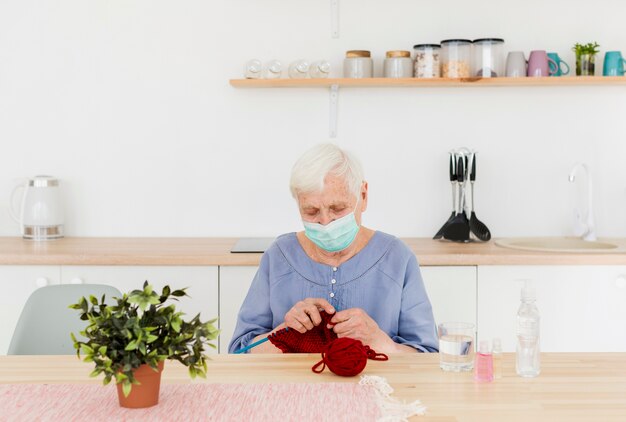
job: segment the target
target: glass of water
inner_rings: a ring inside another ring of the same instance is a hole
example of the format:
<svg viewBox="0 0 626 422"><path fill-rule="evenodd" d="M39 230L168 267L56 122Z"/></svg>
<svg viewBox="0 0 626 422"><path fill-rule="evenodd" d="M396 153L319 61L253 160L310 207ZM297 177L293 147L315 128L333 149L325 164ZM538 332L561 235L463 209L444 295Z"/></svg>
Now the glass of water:
<svg viewBox="0 0 626 422"><path fill-rule="evenodd" d="M438 325L439 350L440 358L440 367L445 371L452 371L457 372L473 370L474 352L474 343L475 325L471 323L453 322L446 322Z"/></svg>

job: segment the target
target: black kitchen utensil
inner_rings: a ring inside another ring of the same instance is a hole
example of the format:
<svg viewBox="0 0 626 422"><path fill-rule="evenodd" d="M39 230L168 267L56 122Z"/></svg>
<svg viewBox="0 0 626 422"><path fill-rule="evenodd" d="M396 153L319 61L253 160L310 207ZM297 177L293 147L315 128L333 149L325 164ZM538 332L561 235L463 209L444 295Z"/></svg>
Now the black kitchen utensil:
<svg viewBox="0 0 626 422"><path fill-rule="evenodd" d="M469 226L467 217L464 210L464 192L465 190L463 184L465 180L465 173L464 168L465 168L463 156L459 156L457 163L457 181L460 193L458 202L456 215L444 229L443 237L446 239L456 241L469 241Z"/></svg>
<svg viewBox="0 0 626 422"><path fill-rule="evenodd" d="M489 230L485 224L478 219L474 211L474 183L476 176L476 155L474 154L472 155L470 176L469 175L471 186L471 213L469 221L469 227L471 231L479 240L484 241L489 241L491 238L491 234Z"/></svg>
<svg viewBox="0 0 626 422"><path fill-rule="evenodd" d="M453 153L451 151L450 155L449 170L449 176L452 188L452 211L450 216L446 222L442 226L433 238L434 239L442 239L444 231L447 226L454 218L456 214L456 195L457 181L455 165L455 158Z"/></svg>

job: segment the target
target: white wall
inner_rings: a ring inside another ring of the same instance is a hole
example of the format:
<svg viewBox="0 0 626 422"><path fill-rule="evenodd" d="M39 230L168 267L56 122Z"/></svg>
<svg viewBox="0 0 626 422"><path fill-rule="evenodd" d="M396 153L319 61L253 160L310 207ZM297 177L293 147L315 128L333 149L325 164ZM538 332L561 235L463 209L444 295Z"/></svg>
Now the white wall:
<svg viewBox="0 0 626 422"><path fill-rule="evenodd" d="M558 52L572 66L574 42L599 41L603 50L626 50L626 2L615 0L489 1L341 0L341 38L330 38L329 0L2 0L0 10L0 235L19 234L5 209L14 178L49 173L63 179L67 206L67 233L73 236L225 236L272 235L301 228L287 185L291 164L305 149L328 138L328 91L320 89L244 90L231 88L227 80L240 77L243 63L250 58L291 60L329 58L338 77L345 49L371 49L379 65L385 51L453 37L504 37L507 51L541 49ZM447 178L447 150L465 145L478 150L477 213L496 236L571 234L573 188L566 179L571 165L582 159L593 168L598 232L605 236L626 236L626 134L623 123L626 115L626 86L613 87L436 89L343 89L340 94L339 144L356 152L364 163L371 190L371 202L365 218L366 225L402 236L432 236L450 212L450 190Z"/></svg>

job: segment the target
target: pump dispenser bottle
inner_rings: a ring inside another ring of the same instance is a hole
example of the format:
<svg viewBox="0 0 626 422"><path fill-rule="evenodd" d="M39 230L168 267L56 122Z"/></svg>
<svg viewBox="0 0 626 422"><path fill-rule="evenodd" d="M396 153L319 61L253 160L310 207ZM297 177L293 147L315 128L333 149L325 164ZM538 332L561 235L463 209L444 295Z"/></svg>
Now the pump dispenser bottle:
<svg viewBox="0 0 626 422"><path fill-rule="evenodd" d="M535 303L536 299L535 290L528 280L525 284L521 291L521 304L517 314L517 334L516 361L516 370L517 374L523 377L534 377L540 374L540 319L539 312Z"/></svg>

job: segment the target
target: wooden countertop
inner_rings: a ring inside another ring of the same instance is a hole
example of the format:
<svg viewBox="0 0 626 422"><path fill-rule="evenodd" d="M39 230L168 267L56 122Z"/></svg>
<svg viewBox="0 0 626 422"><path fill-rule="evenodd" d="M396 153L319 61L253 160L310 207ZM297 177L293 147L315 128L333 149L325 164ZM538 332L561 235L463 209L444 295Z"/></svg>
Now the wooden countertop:
<svg viewBox="0 0 626 422"><path fill-rule="evenodd" d="M514 354L503 354L503 377L491 383L475 383L471 373L445 373L438 368L438 354L405 354L391 355L388 362L369 361L363 374L383 376L395 390L392 396L407 401L420 400L427 408L426 415L411 419L417 421L604 421L623 421L626 413L626 353L543 353L542 358L542 372L539 377L530 379L518 377L514 371ZM287 355L214 355L208 363L207 379L192 382L226 383L303 382L358 382L359 377L345 378L334 375L327 370L320 374L312 373L311 366L319 360L319 355L291 354ZM100 383L102 378L88 378L94 365L80 361L74 356L0 356L0 383ZM163 375L163 383L191 383L186 368L176 362L167 361Z"/></svg>
<svg viewBox="0 0 626 422"><path fill-rule="evenodd" d="M262 254L230 254L230 250L238 238L67 238L44 242L34 242L15 237L0 237L0 265L179 265L183 266L206 265L237 266L257 266ZM570 253L536 252L509 249L496 246L494 242L461 244L422 238L402 238L414 252L422 266L524 265L626 265L626 253ZM614 239L615 242L626 243L625 239Z"/></svg>

